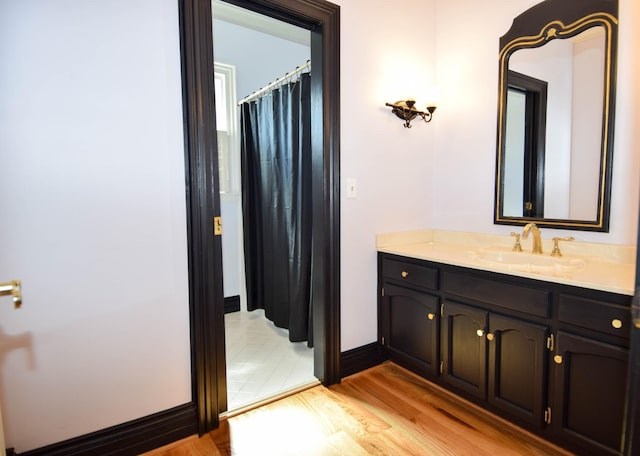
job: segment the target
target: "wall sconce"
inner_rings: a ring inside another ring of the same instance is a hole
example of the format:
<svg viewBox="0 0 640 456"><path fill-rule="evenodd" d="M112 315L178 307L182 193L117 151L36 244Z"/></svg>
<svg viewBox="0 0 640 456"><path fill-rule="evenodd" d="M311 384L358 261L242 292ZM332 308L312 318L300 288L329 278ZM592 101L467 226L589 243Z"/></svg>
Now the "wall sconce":
<svg viewBox="0 0 640 456"><path fill-rule="evenodd" d="M386 103L386 106L392 107L392 113L404 121L404 127L411 128L410 122L414 119L419 116L427 123L431 121L433 113L436 109L436 106L428 106L425 111L418 110L415 106L415 100L408 99L410 100L402 100L395 103Z"/></svg>

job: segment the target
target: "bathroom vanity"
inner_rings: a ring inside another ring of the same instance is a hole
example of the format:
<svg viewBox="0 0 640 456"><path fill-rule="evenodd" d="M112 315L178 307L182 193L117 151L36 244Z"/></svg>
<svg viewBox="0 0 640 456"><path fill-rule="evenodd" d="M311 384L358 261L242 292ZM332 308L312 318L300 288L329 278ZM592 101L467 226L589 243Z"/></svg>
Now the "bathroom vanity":
<svg viewBox="0 0 640 456"><path fill-rule="evenodd" d="M425 232L378 236L379 342L388 358L433 382L540 436L581 454L619 454L623 427L631 318L630 307L633 292L634 248L578 243L564 246L564 257L551 258L551 245L544 239L544 255L526 253L530 243L523 241L524 252L511 252L512 238L500 236L425 231Z"/></svg>

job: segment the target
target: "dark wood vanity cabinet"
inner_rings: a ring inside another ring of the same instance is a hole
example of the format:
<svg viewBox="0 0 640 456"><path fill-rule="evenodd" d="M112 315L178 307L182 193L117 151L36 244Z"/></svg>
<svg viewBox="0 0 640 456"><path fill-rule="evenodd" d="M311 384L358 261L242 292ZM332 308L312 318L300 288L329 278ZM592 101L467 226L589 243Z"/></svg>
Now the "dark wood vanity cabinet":
<svg viewBox="0 0 640 456"><path fill-rule="evenodd" d="M431 376L437 374L439 355L438 357L439 317L439 301L437 297L417 291L387 283L385 287L385 295L383 299L384 316L383 323L384 343L389 356L417 373Z"/></svg>
<svg viewBox="0 0 640 456"><path fill-rule="evenodd" d="M547 365L548 355L547 343L548 339L548 327L505 316L490 314L489 332L487 335L489 360L487 400L495 409L499 409L520 420L538 428L542 427L545 419Z"/></svg>
<svg viewBox="0 0 640 456"><path fill-rule="evenodd" d="M548 327L495 313L471 306L445 301L442 307L442 380L454 387L485 401L492 406L523 422L539 427L543 425L545 409L547 351Z"/></svg>
<svg viewBox="0 0 640 456"><path fill-rule="evenodd" d="M580 454L620 454L626 385L631 297L413 259L380 253L379 258L379 333L381 346L389 359L470 400L538 434Z"/></svg>
<svg viewBox="0 0 640 456"><path fill-rule="evenodd" d="M548 359L549 329L545 322L550 315L550 293L544 289L521 285L509 279L499 280L494 276L457 268L447 268L443 265L441 291L444 298L442 308L442 380L455 388L482 400L493 410L500 411L519 422L540 428L544 425L546 406L546 385Z"/></svg>
<svg viewBox="0 0 640 456"><path fill-rule="evenodd" d="M487 358L485 333L488 319L488 312L478 308L448 301L445 301L442 306L442 365L441 372L443 380L457 389L481 399L486 399Z"/></svg>
<svg viewBox="0 0 640 456"><path fill-rule="evenodd" d="M556 433L564 439L586 449L598 448L597 454L620 454L626 390L628 355L627 349L572 334L558 331L556 354L554 358L555 372L554 416L551 424Z"/></svg>
<svg viewBox="0 0 640 456"><path fill-rule="evenodd" d="M600 454L620 454L628 364L628 343L631 320L630 309L618 301L612 304L604 299L592 299L566 294L560 294L558 319L563 328L558 331L553 361L555 382L553 406L555 411L552 425L556 433L565 439L585 448L597 448Z"/></svg>
<svg viewBox="0 0 640 456"><path fill-rule="evenodd" d="M439 297L431 292L437 289L437 270L409 262L402 262L385 259L381 270L383 274L383 289L381 305L379 311L379 325L387 355L393 360L417 373L427 376L436 376L439 368L439 342L440 306Z"/></svg>

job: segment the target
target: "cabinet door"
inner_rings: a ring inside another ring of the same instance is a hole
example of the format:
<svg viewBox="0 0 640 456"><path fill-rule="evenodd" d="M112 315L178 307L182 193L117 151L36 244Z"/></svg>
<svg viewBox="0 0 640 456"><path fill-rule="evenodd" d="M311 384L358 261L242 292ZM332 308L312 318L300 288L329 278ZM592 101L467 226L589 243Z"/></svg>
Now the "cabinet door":
<svg viewBox="0 0 640 456"><path fill-rule="evenodd" d="M439 345L439 301L438 297L406 288L384 283L383 312L383 328L384 344L390 358L398 363L425 375L437 376Z"/></svg>
<svg viewBox="0 0 640 456"><path fill-rule="evenodd" d="M555 369L555 390L552 420L553 430L566 440L580 446L591 454L620 454L625 400L628 357L628 350L622 348L562 332L558 332L554 361Z"/></svg>
<svg viewBox="0 0 640 456"><path fill-rule="evenodd" d="M486 399L486 344L485 333L487 326L487 318L488 312L477 308L456 303L445 301L443 308L442 337L442 351L443 357L442 372L443 380L455 387L481 399Z"/></svg>
<svg viewBox="0 0 640 456"><path fill-rule="evenodd" d="M546 401L546 370L548 356L546 327L495 314L489 314L489 331L486 336L489 343L488 384L487 398L489 403L528 423L539 427L543 426Z"/></svg>

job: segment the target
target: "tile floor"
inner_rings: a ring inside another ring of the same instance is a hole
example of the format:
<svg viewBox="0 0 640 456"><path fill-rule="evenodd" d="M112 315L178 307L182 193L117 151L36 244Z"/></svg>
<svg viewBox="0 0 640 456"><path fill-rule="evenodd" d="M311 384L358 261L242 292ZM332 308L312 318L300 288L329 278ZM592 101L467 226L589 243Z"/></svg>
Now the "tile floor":
<svg viewBox="0 0 640 456"><path fill-rule="evenodd" d="M263 309L250 312L233 312L225 315L227 370L228 410L233 411L239 408L264 400L288 390L317 381L313 374L313 349L308 348L305 342L292 343L288 339L288 331L277 327L265 317Z"/></svg>

